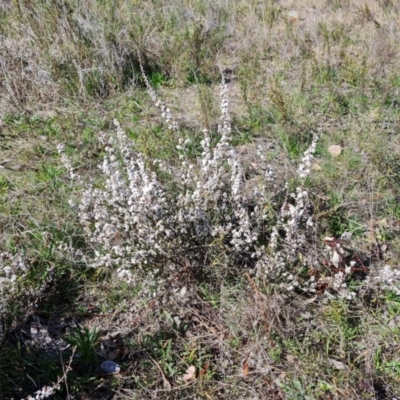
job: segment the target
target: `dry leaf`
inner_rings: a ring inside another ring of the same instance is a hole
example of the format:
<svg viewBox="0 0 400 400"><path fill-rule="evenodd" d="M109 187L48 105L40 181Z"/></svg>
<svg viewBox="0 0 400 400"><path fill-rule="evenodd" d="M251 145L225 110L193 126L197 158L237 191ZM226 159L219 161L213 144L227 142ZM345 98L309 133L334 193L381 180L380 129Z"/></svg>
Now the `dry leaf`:
<svg viewBox="0 0 400 400"><path fill-rule="evenodd" d="M366 382L363 382L359 383L358 387L360 390L372 393L374 393L374 389L372 385L370 383Z"/></svg>
<svg viewBox="0 0 400 400"><path fill-rule="evenodd" d="M289 354L286 355L286 360L290 363L292 364L295 363L296 359L293 355Z"/></svg>
<svg viewBox="0 0 400 400"><path fill-rule="evenodd" d="M183 379L186 383L187 382L194 378L196 371L196 367L194 366L190 366L186 371L187 372L183 375Z"/></svg>
<svg viewBox="0 0 400 400"><path fill-rule="evenodd" d="M319 296L315 296L311 298L304 301L304 303L305 305L313 303L318 297Z"/></svg>
<svg viewBox="0 0 400 400"><path fill-rule="evenodd" d="M342 362L333 359L329 359L329 363L335 368L338 370L348 370L348 366Z"/></svg>
<svg viewBox="0 0 400 400"><path fill-rule="evenodd" d="M288 17L291 22L296 22L300 20L300 18L298 12L294 10L291 10L290 12L289 10Z"/></svg>
<svg viewBox="0 0 400 400"><path fill-rule="evenodd" d="M199 375L200 377L205 375L207 372L209 368L210 364L209 362L206 362L203 367L200 371Z"/></svg>
<svg viewBox="0 0 400 400"><path fill-rule="evenodd" d="M338 145L332 145L328 147L328 151L331 155L335 157L340 155L342 151L342 146Z"/></svg>
<svg viewBox="0 0 400 400"><path fill-rule="evenodd" d="M338 253L334 249L332 256L330 260L337 269L339 266L340 261L340 257Z"/></svg>
<svg viewBox="0 0 400 400"><path fill-rule="evenodd" d="M318 171L322 169L321 165L317 163L314 163L311 167L312 170L314 170Z"/></svg>
<svg viewBox="0 0 400 400"><path fill-rule="evenodd" d="M242 367L243 373L246 376L250 375L249 374L249 365L247 360L246 359L243 363Z"/></svg>

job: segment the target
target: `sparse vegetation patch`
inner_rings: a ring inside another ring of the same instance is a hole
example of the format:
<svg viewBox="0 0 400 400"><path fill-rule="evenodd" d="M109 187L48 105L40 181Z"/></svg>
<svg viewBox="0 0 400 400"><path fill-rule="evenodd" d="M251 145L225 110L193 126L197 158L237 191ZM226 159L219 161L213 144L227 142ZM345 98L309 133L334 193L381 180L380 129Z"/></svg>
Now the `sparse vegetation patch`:
<svg viewBox="0 0 400 400"><path fill-rule="evenodd" d="M398 98L398 32L400 9L396 2L368 0L361 5L354 1L259 2L190 0L184 1L51 2L39 0L0 3L0 85L4 94L0 106L0 398L187 399L393 399L399 396L400 268L398 264L400 245Z"/></svg>

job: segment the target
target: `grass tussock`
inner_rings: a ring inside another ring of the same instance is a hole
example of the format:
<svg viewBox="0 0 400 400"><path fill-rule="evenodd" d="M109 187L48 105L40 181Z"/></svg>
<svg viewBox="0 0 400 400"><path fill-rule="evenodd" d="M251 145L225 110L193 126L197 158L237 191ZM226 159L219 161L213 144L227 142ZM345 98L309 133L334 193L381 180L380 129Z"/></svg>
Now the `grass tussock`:
<svg viewBox="0 0 400 400"><path fill-rule="evenodd" d="M392 0L279 1L93 1L38 1L1 2L0 18L0 208L0 398L185 399L393 399L400 394L400 265L399 55L400 5ZM100 366L107 361L117 363L116 373L108 374Z"/></svg>

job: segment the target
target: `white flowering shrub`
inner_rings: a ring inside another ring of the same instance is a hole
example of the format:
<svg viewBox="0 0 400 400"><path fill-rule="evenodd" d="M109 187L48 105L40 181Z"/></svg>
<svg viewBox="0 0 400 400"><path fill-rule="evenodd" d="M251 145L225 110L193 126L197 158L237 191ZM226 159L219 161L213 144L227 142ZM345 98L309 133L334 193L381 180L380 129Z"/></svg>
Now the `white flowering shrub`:
<svg viewBox="0 0 400 400"><path fill-rule="evenodd" d="M346 298L352 298L354 293L348 291L346 281L352 272L352 266L339 269L329 268L332 263L332 254L327 256L328 266L321 264L321 255L315 255L314 237L316 227L312 217L309 194L301 184L309 174L319 136L315 136L310 146L306 151L297 170L299 185L294 193L288 193L288 185L278 188L274 180L274 172L270 166L265 166L262 187L254 187L254 195L249 196L241 163L235 149L231 144L231 124L228 109L228 88L223 78L221 86L221 119L218 128L219 139L215 146L211 145L210 133L205 129L201 146L201 157L195 161L189 158L187 149L190 141L180 137L177 147L180 154L178 167L169 166L157 160L150 160L135 149L134 145L124 132L118 121L114 121L116 135L101 134L100 138L106 154L99 167L105 178L104 185L99 187L83 182L64 153L64 146L58 146L63 160L72 180L79 180L86 187L77 206L80 221L93 248L92 266L112 268L117 271L119 277L133 284L139 283L146 292L152 292L188 263L193 267L211 265L216 258L222 259L225 265L242 266L246 260L258 277L289 290L299 290L312 293L321 293L328 289ZM169 109L160 101L143 73L149 94L161 113L169 130L180 133ZM275 215L266 212L266 203L275 205Z"/></svg>
<svg viewBox="0 0 400 400"><path fill-rule="evenodd" d="M381 269L375 274L373 276L371 280L371 286L378 286L383 289L392 291L395 295L400 296L400 270L394 269L389 265L384 265L382 269Z"/></svg>
<svg viewBox="0 0 400 400"><path fill-rule="evenodd" d="M41 400L49 397L53 395L59 390L60 390L60 384L56 384L52 386L45 386L41 389L35 392L33 396L29 395L26 399L27 400Z"/></svg>
<svg viewBox="0 0 400 400"><path fill-rule="evenodd" d="M43 293L53 281L54 277L54 272L52 267L46 269L45 277L43 274L43 269L38 268L33 259L20 248L18 252L0 251L0 342L8 328L24 317L35 308Z"/></svg>
<svg viewBox="0 0 400 400"><path fill-rule="evenodd" d="M209 132L205 130L201 143L202 153L199 160L189 160L187 149L190 141L180 138L177 148L180 153L180 166L172 168L156 160L149 160L142 154L134 150L134 145L125 134L118 121L114 121L117 135L101 135L105 156L100 168L105 177L105 184L101 187L87 186L77 207L80 221L94 249L93 266L113 267L117 270L120 277L132 282L140 281L155 286L186 261L195 266L211 262L216 253L224 255L224 262L231 265L237 265L249 258L257 273L279 278L288 263L293 263L301 246L305 244L306 238L304 230L313 226L309 208L308 193L298 187L297 194L286 199L277 218L268 216L264 211L266 202L276 197L282 198L282 189L269 191L273 186L273 171L267 165L263 189L255 188L254 196L250 196L244 192L245 181L242 166L234 148L230 145L231 135L231 124L228 109L227 86L223 80L221 87L221 120L218 128L219 140L213 148ZM160 102L144 75L150 96L161 112L169 129L178 132L178 127L167 107ZM303 178L308 174L317 139L316 137L299 167L299 175ZM63 146L59 146L59 151L72 179L80 179L65 154ZM158 169L170 175L170 182L161 181L157 174ZM279 237L278 229L285 232L284 238Z"/></svg>

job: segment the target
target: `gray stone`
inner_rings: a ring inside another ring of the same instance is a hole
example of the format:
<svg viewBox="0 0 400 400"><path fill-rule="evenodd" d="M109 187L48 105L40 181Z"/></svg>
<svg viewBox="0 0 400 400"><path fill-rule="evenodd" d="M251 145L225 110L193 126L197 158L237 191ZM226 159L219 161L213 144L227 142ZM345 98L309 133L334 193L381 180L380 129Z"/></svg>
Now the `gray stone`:
<svg viewBox="0 0 400 400"><path fill-rule="evenodd" d="M116 363L114 361L106 360L108 361L104 361L100 366L100 367L103 371L104 372L110 374L115 374L119 372L120 372L120 366Z"/></svg>

